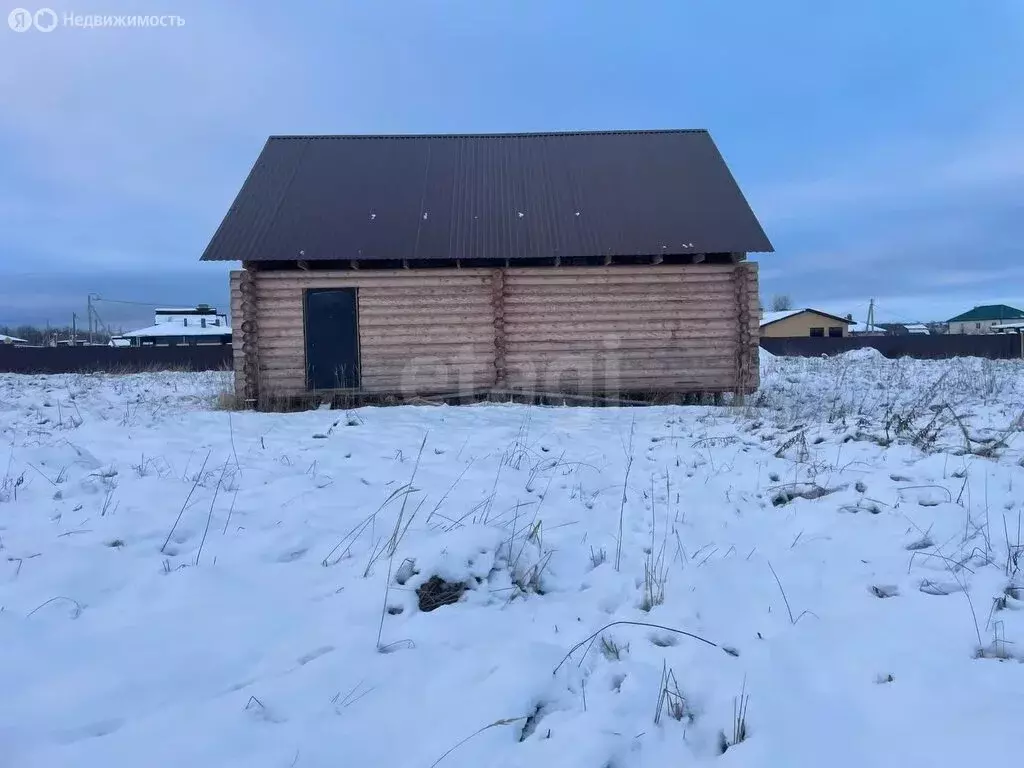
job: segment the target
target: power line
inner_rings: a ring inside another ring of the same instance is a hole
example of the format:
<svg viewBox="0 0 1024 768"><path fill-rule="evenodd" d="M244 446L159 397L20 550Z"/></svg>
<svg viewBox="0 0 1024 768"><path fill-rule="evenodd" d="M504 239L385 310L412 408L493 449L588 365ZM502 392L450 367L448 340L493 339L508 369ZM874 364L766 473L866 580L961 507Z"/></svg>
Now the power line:
<svg viewBox="0 0 1024 768"><path fill-rule="evenodd" d="M142 306L156 307L165 306L177 306L177 304L165 302L145 302L109 299L107 299L96 295L94 300L103 302Z"/></svg>

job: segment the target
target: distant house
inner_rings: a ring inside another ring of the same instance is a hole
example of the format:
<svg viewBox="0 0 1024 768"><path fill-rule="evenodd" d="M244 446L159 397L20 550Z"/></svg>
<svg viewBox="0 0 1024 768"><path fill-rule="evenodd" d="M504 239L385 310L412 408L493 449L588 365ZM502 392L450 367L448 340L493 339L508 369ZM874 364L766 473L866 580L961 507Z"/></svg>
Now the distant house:
<svg viewBox="0 0 1024 768"><path fill-rule="evenodd" d="M155 321L152 326L125 333L111 339L110 346L161 346L227 344L231 342L231 329L226 315L218 313L215 308L202 304L192 308L158 308L155 312Z"/></svg>
<svg viewBox="0 0 1024 768"><path fill-rule="evenodd" d="M29 343L24 339L13 337L8 335L0 334L0 344L11 345L23 345Z"/></svg>
<svg viewBox="0 0 1024 768"><path fill-rule="evenodd" d="M991 333L993 327L1015 321L1024 321L1024 311L1004 304L977 306L970 310L948 320L950 334L974 334Z"/></svg>
<svg viewBox="0 0 1024 768"><path fill-rule="evenodd" d="M883 325L878 323L869 324L866 322L859 322L848 326L847 335L852 336L885 336L889 333Z"/></svg>
<svg viewBox="0 0 1024 768"><path fill-rule="evenodd" d="M930 335L930 330L926 325L919 323L900 323L886 322L886 323L876 323L876 329L885 335L893 336L912 335Z"/></svg>
<svg viewBox="0 0 1024 768"><path fill-rule="evenodd" d="M155 325L169 324L180 325L184 327L228 327L228 321L226 315L217 313L216 309L204 304L200 304L195 307L183 308L156 308L155 313Z"/></svg>
<svg viewBox="0 0 1024 768"><path fill-rule="evenodd" d="M856 323L851 317L842 317L810 308L764 313L760 323L760 336L772 338L815 337L844 337L849 335L849 328Z"/></svg>

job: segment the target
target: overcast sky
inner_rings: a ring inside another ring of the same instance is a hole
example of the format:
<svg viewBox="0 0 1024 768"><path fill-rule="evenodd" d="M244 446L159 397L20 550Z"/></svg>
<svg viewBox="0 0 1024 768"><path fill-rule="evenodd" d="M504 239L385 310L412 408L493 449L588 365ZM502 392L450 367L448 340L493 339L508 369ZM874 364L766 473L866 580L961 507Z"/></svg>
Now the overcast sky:
<svg viewBox="0 0 1024 768"><path fill-rule="evenodd" d="M72 5L49 2L57 14L177 14L184 27L30 30L20 34L0 25L0 323L67 323L92 291L105 299L176 304L212 303L227 309L226 267L197 261L269 134L470 132L689 127L709 128L778 252L760 256L763 295L788 292L797 304L862 315L874 296L881 320L944 319L980 303L1024 304L1024 3L1020 0L943 0L936 2L781 0L668 0L664 2L580 0L340 0L336 3L82 0ZM103 301L97 305L105 321L128 327L151 320L149 308ZM16 4L35 11L36 5L6 0L0 24Z"/></svg>

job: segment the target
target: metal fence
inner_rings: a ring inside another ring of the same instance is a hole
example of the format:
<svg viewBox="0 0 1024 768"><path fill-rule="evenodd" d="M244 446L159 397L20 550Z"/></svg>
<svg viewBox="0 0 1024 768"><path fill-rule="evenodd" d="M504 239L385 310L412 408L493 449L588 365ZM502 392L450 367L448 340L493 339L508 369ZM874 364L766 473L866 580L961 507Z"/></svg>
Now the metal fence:
<svg viewBox="0 0 1024 768"><path fill-rule="evenodd" d="M51 373L103 372L127 373L154 370L177 370L196 371L230 369L233 363L232 346L216 345L117 348L102 346L65 347L59 348L0 346L0 373L44 374ZM874 348L887 358L909 357L923 359L940 359L958 357L978 357L994 359L1024 359L1024 334L949 335L930 336L886 336L830 338L826 337L762 338L759 345L772 354L782 356L830 356L861 348Z"/></svg>
<svg viewBox="0 0 1024 768"><path fill-rule="evenodd" d="M232 366L232 346L218 345L130 347L120 348L105 346L54 347L19 347L0 344L0 373L45 374L95 372L133 373L154 370L175 370L198 371L228 369Z"/></svg>
<svg viewBox="0 0 1024 768"><path fill-rule="evenodd" d="M772 338L764 337L760 339L760 346L771 354L782 356L831 356L862 348L874 348L887 358L908 357L922 359L942 359L958 357L976 357L994 359L1015 359L1024 357L1024 335L1006 334L962 335L958 334L936 335L860 336L837 338L817 337Z"/></svg>

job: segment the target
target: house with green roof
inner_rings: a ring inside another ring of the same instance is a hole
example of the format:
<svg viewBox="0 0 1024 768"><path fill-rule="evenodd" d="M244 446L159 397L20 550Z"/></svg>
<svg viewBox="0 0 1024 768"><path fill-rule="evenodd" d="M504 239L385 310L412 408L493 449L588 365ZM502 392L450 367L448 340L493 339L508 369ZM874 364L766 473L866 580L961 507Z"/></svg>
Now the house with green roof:
<svg viewBox="0 0 1024 768"><path fill-rule="evenodd" d="M1024 319L1024 311L1004 304L977 306L948 320L950 334L977 334L990 333L993 326Z"/></svg>

